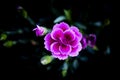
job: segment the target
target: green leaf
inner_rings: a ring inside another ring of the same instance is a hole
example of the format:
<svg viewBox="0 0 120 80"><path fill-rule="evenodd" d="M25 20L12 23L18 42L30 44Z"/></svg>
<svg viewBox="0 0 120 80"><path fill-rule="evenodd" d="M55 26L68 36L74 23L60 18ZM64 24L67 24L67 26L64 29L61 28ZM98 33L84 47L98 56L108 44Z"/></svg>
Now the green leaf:
<svg viewBox="0 0 120 80"><path fill-rule="evenodd" d="M63 67L62 65L62 70L67 70L68 69L68 65L67 62L64 62Z"/></svg>
<svg viewBox="0 0 120 80"><path fill-rule="evenodd" d="M110 20L109 19L105 19L104 22L104 24L105 26L110 25Z"/></svg>
<svg viewBox="0 0 120 80"><path fill-rule="evenodd" d="M79 63L77 59L75 59L72 64L74 69L76 70L79 66Z"/></svg>
<svg viewBox="0 0 120 80"><path fill-rule="evenodd" d="M88 57L84 56L82 56L81 55L80 60L86 62L88 61Z"/></svg>
<svg viewBox="0 0 120 80"><path fill-rule="evenodd" d="M65 16L61 16L57 17L54 21L54 23L57 23L62 21L66 19Z"/></svg>
<svg viewBox="0 0 120 80"><path fill-rule="evenodd" d="M64 62L62 66L62 72L61 72L63 77L65 77L67 74L68 66L67 62Z"/></svg>
<svg viewBox="0 0 120 80"><path fill-rule="evenodd" d="M99 22L94 22L93 25L97 27L101 27L102 26L102 22L98 21Z"/></svg>
<svg viewBox="0 0 120 80"><path fill-rule="evenodd" d="M0 40L6 40L7 39L7 35L5 34L1 34L0 36Z"/></svg>
<svg viewBox="0 0 120 80"><path fill-rule="evenodd" d="M67 70L62 70L62 77L65 77L67 73Z"/></svg>
<svg viewBox="0 0 120 80"><path fill-rule="evenodd" d="M107 46L107 47L104 53L107 55L110 55L111 51L110 46Z"/></svg>
<svg viewBox="0 0 120 80"><path fill-rule="evenodd" d="M71 10L64 10L64 12L66 19L70 22L72 22L71 14Z"/></svg>
<svg viewBox="0 0 120 80"><path fill-rule="evenodd" d="M81 23L77 22L75 22L74 25L76 25L78 28L86 30L88 28L86 26Z"/></svg>
<svg viewBox="0 0 120 80"><path fill-rule="evenodd" d="M97 46L94 46L93 49L97 51L99 50Z"/></svg>
<svg viewBox="0 0 120 80"><path fill-rule="evenodd" d="M7 41L2 45L8 48L12 47L15 43L16 45L16 42L14 41Z"/></svg>
<svg viewBox="0 0 120 80"><path fill-rule="evenodd" d="M40 61L42 65L46 65L52 62L53 58L52 56L46 55L42 57Z"/></svg>
<svg viewBox="0 0 120 80"><path fill-rule="evenodd" d="M35 23L28 14L27 12L23 7L19 6L18 5L18 9L17 7L19 13L26 19L30 22L30 24L34 25L35 27Z"/></svg>
<svg viewBox="0 0 120 80"><path fill-rule="evenodd" d="M28 16L27 12L23 7L19 6L18 5L18 9L17 7L19 13L25 18L29 17Z"/></svg>
<svg viewBox="0 0 120 80"><path fill-rule="evenodd" d="M88 46L86 47L88 48L86 48L89 53L94 54L95 54L95 51L92 47Z"/></svg>

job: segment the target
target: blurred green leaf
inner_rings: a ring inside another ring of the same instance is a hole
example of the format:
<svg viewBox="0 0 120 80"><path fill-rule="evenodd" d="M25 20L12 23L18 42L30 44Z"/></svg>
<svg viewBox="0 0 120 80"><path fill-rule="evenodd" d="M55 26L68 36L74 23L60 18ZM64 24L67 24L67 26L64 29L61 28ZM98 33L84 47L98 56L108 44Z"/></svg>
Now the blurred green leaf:
<svg viewBox="0 0 120 80"><path fill-rule="evenodd" d="M57 17L54 21L54 23L57 23L62 21L66 19L65 16L61 16Z"/></svg>
<svg viewBox="0 0 120 80"><path fill-rule="evenodd" d="M44 30L44 35L45 35L49 32L51 32L48 30L51 30L43 26Z"/></svg>
<svg viewBox="0 0 120 80"><path fill-rule="evenodd" d="M62 70L62 76L65 77L67 73L67 70Z"/></svg>
<svg viewBox="0 0 120 80"><path fill-rule="evenodd" d="M97 46L94 46L93 49L97 51L99 50Z"/></svg>
<svg viewBox="0 0 120 80"><path fill-rule="evenodd" d="M79 63L77 59L74 60L72 65L74 69L77 69L79 67Z"/></svg>
<svg viewBox="0 0 120 80"><path fill-rule="evenodd" d="M30 17L27 12L23 7L20 6L19 5L17 9L20 14L26 19L31 23L29 24L35 25L35 23Z"/></svg>
<svg viewBox="0 0 120 80"><path fill-rule="evenodd" d="M7 41L2 45L8 48L12 47L15 43L16 45L16 42L14 41Z"/></svg>
<svg viewBox="0 0 120 80"><path fill-rule="evenodd" d="M86 26L81 23L77 22L76 22L73 24L77 26L75 27L79 27L78 28L86 30L88 28Z"/></svg>
<svg viewBox="0 0 120 80"><path fill-rule="evenodd" d="M84 56L82 56L81 55L80 60L85 62L88 61L88 57Z"/></svg>
<svg viewBox="0 0 120 80"><path fill-rule="evenodd" d="M18 5L18 9L17 7L19 13L25 18L29 17L28 16L27 12L23 7L19 6Z"/></svg>
<svg viewBox="0 0 120 80"><path fill-rule="evenodd" d="M34 40L30 40L31 44L34 46L38 45L38 42Z"/></svg>
<svg viewBox="0 0 120 80"><path fill-rule="evenodd" d="M52 62L53 58L52 56L46 55L42 57L40 61L42 65L46 65Z"/></svg>
<svg viewBox="0 0 120 80"><path fill-rule="evenodd" d="M62 65L62 70L67 70L68 69L68 65L67 62L64 62L63 67Z"/></svg>
<svg viewBox="0 0 120 80"><path fill-rule="evenodd" d="M91 47L87 46L87 48L86 48L89 53L94 54L95 52L95 50Z"/></svg>
<svg viewBox="0 0 120 80"><path fill-rule="evenodd" d="M90 22L90 25L98 27L100 27L104 24L100 21L96 21L98 22Z"/></svg>
<svg viewBox="0 0 120 80"><path fill-rule="evenodd" d="M96 22L92 25L98 26L96 27L101 27L102 25L102 24L99 20L98 22Z"/></svg>
<svg viewBox="0 0 120 80"><path fill-rule="evenodd" d="M107 46L105 52L103 52L107 55L109 55L111 52L110 46Z"/></svg>
<svg viewBox="0 0 120 80"><path fill-rule="evenodd" d="M64 12L66 19L70 22L72 22L71 14L71 10L64 10Z"/></svg>
<svg viewBox="0 0 120 80"><path fill-rule="evenodd" d="M47 66L47 70L50 70L52 67L53 66Z"/></svg>
<svg viewBox="0 0 120 80"><path fill-rule="evenodd" d="M5 34L1 34L0 36L0 40L6 40L7 39L7 35Z"/></svg>
<svg viewBox="0 0 120 80"><path fill-rule="evenodd" d="M63 77L65 77L67 74L68 66L67 62L64 62L62 68L62 72L61 72Z"/></svg>
<svg viewBox="0 0 120 80"><path fill-rule="evenodd" d="M110 20L109 19L105 19L104 22L104 24L105 26L110 25Z"/></svg>
<svg viewBox="0 0 120 80"><path fill-rule="evenodd" d="M19 29L18 28L17 33L22 34L23 32L23 30L22 29Z"/></svg>
<svg viewBox="0 0 120 80"><path fill-rule="evenodd" d="M35 22L32 20L34 19L32 19L28 16L27 20L31 23L30 24L34 25L35 27Z"/></svg>

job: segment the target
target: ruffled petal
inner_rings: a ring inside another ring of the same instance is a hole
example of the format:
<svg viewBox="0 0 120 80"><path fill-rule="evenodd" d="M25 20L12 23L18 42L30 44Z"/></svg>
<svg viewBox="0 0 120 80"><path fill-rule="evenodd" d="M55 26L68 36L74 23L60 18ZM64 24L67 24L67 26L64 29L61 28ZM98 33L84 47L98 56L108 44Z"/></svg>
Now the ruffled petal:
<svg viewBox="0 0 120 80"><path fill-rule="evenodd" d="M73 41L75 38L75 33L71 30L69 29L65 31L64 34L64 38L69 41Z"/></svg>
<svg viewBox="0 0 120 80"><path fill-rule="evenodd" d="M50 49L51 47L51 52L53 52L55 54L60 54L59 47L61 45L57 42L55 42L51 44Z"/></svg>
<svg viewBox="0 0 120 80"><path fill-rule="evenodd" d="M53 30L57 28L60 28L64 31L68 29L69 29L69 25L67 23L63 22L62 22L58 24L56 24L53 26Z"/></svg>
<svg viewBox="0 0 120 80"><path fill-rule="evenodd" d="M64 31L63 38L62 36L61 40L63 43L64 44L68 44L75 39L75 34L72 30L68 29L69 30Z"/></svg>
<svg viewBox="0 0 120 80"><path fill-rule="evenodd" d="M51 37L51 35L50 34L52 33L49 33L47 34L46 35L44 38L45 41L52 41L50 40L54 41Z"/></svg>
<svg viewBox="0 0 120 80"><path fill-rule="evenodd" d="M82 47L84 49L87 47L88 43L87 42L87 38L84 36L81 41Z"/></svg>
<svg viewBox="0 0 120 80"><path fill-rule="evenodd" d="M45 40L44 44L46 49L50 51L50 47L53 42L55 42L51 37L49 32L45 37L44 40Z"/></svg>
<svg viewBox="0 0 120 80"><path fill-rule="evenodd" d="M77 27L73 26L71 26L70 29L74 31L79 40L80 42L82 38L82 34Z"/></svg>
<svg viewBox="0 0 120 80"><path fill-rule="evenodd" d="M71 46L69 45L65 45L61 44L59 48L60 53L63 54L69 54L71 51Z"/></svg>
<svg viewBox="0 0 120 80"><path fill-rule="evenodd" d="M63 32L62 29L57 28L55 29L51 32L51 35L52 39L57 40L58 40L63 36Z"/></svg>
<svg viewBox="0 0 120 80"><path fill-rule="evenodd" d="M77 36L74 41L73 39L72 43L71 41L70 44L72 47L76 47L79 43L79 40Z"/></svg>
<svg viewBox="0 0 120 80"><path fill-rule="evenodd" d="M57 54L59 55L52 53L52 55L54 58L58 58L60 60L64 60L68 58L68 55L63 54L65 55L61 54Z"/></svg>
<svg viewBox="0 0 120 80"><path fill-rule="evenodd" d="M82 46L80 42L78 45L79 46L77 46L73 48L73 46L70 54L68 55L72 57L78 56L80 51L82 50Z"/></svg>
<svg viewBox="0 0 120 80"><path fill-rule="evenodd" d="M50 51L50 47L51 43L47 41L44 42L45 48L46 49Z"/></svg>

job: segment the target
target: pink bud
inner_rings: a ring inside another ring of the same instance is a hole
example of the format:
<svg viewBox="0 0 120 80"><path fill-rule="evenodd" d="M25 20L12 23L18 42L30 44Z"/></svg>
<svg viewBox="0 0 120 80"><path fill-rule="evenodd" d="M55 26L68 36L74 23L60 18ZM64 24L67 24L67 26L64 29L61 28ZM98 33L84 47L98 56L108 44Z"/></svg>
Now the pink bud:
<svg viewBox="0 0 120 80"><path fill-rule="evenodd" d="M37 27L32 30L35 31L37 37L38 36L43 36L45 31L44 28L38 25L36 25Z"/></svg>

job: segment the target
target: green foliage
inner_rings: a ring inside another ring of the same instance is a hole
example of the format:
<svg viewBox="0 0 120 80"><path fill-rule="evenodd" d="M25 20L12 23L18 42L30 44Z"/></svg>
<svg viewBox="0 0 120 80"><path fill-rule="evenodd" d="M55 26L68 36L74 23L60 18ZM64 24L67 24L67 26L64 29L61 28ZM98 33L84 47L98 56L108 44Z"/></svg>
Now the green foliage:
<svg viewBox="0 0 120 80"><path fill-rule="evenodd" d="M66 18L66 19L68 22L72 23L71 12L71 10L64 10L64 14Z"/></svg>
<svg viewBox="0 0 120 80"><path fill-rule="evenodd" d="M0 40L3 41L7 39L7 34L4 34L4 33L0 35Z"/></svg>
<svg viewBox="0 0 120 80"><path fill-rule="evenodd" d="M9 40L5 42L4 42L3 46L9 48L11 47L15 44L17 43L14 41Z"/></svg>
<svg viewBox="0 0 120 80"><path fill-rule="evenodd" d="M42 65L46 65L52 62L53 58L52 56L46 55L42 57L40 61Z"/></svg>
<svg viewBox="0 0 120 80"><path fill-rule="evenodd" d="M19 14L24 18L30 22L30 24L35 26L36 24L35 23L28 14L27 12L23 7L19 6L17 10L18 10Z"/></svg>
<svg viewBox="0 0 120 80"><path fill-rule="evenodd" d="M68 68L68 66L69 66L67 62L64 62L62 66L62 72L61 73L64 78L67 74Z"/></svg>
<svg viewBox="0 0 120 80"><path fill-rule="evenodd" d="M66 17L64 16L61 16L57 17L54 21L54 23L57 23L62 21L66 19Z"/></svg>

